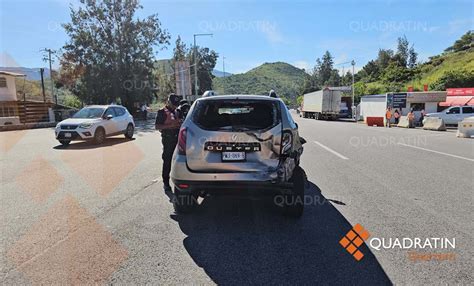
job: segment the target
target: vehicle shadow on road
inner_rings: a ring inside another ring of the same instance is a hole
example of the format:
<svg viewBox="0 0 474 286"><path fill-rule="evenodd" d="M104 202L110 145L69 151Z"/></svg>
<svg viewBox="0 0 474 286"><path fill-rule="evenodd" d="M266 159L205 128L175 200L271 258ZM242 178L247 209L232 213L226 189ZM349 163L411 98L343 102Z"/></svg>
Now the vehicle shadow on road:
<svg viewBox="0 0 474 286"><path fill-rule="evenodd" d="M391 284L390 280L377 260L364 243L360 249L364 256L360 261L355 260L339 243L340 239L353 227L344 217L322 194L316 185L309 181L304 195L313 197L313 203L305 205L305 214L299 220L284 217L273 203L273 199L260 201L220 197L212 197L204 199L196 213L185 215L172 215L186 236L184 246L197 265L202 268L213 281L219 284L314 284L318 283L331 284Z"/></svg>
<svg viewBox="0 0 474 286"><path fill-rule="evenodd" d="M150 120L150 119L146 121L137 121L135 122L136 124L135 132L137 136L142 136L143 133L153 133L158 132L155 128L155 119Z"/></svg>
<svg viewBox="0 0 474 286"><path fill-rule="evenodd" d="M100 144L95 144L94 142L90 141L85 141L71 142L70 145L66 146L62 146L61 144L58 145L53 147L53 149L60 150L79 150L92 149L103 148L112 146L129 142L130 142L136 139L134 138L130 139L117 137L109 137L111 138L106 138L104 142Z"/></svg>

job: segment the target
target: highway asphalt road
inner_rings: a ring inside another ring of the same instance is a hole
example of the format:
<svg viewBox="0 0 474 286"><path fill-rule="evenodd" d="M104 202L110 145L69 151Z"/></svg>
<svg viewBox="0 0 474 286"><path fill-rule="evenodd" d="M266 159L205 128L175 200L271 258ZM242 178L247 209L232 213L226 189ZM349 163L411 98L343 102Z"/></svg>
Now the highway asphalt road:
<svg viewBox="0 0 474 286"><path fill-rule="evenodd" d="M307 141L301 164L309 180L305 195L306 208L303 217L298 220L283 217L271 200L256 200L229 198L206 198L194 215L175 215L169 195L162 192L160 136L150 126L139 128L132 142L119 137L110 138L102 147L87 143L73 143L67 150L58 146L52 129L0 132L1 214L0 280L2 284L81 284L104 283L131 284L214 284L318 284L471 284L472 276L474 140L456 138L453 132L431 132L422 130L370 127L349 122L332 122L295 118L299 125L301 134ZM442 238L455 239L455 249L377 249L369 245L374 241L391 238ZM365 256L358 262L338 243L355 224L361 224L371 235L359 249Z"/></svg>

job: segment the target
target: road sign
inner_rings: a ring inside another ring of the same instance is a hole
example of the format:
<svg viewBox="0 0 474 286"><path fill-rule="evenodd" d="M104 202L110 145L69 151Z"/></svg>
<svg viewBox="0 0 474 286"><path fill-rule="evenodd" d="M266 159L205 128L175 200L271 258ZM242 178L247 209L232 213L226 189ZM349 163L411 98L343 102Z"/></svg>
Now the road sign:
<svg viewBox="0 0 474 286"><path fill-rule="evenodd" d="M406 108L407 97L407 93L393 93L392 95L391 93L392 103L392 108Z"/></svg>
<svg viewBox="0 0 474 286"><path fill-rule="evenodd" d="M187 99L187 97L191 96L191 83L190 70L190 66L188 61L177 61L175 64L175 68L176 90L176 94L183 97Z"/></svg>

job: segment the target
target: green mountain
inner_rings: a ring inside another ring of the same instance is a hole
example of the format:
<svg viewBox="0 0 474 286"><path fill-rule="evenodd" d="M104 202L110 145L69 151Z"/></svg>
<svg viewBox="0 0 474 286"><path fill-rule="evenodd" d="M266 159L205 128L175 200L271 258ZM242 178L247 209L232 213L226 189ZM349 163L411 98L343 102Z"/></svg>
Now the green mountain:
<svg viewBox="0 0 474 286"><path fill-rule="evenodd" d="M213 89L219 94L268 94L271 89L275 90L278 96L294 101L298 95L300 87L303 83L305 74L304 70L295 67L287 63L281 62L277 62L273 63L265 63L245 73L239 74L235 74L230 76L217 78L217 77L213 79Z"/></svg>

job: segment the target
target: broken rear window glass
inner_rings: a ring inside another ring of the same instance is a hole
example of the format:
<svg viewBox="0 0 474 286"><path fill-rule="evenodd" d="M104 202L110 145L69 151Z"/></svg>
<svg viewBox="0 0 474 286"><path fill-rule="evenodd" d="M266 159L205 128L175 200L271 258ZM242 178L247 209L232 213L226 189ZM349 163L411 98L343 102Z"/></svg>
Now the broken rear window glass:
<svg viewBox="0 0 474 286"><path fill-rule="evenodd" d="M200 127L207 130L238 131L259 130L271 128L278 123L277 114L277 106L275 102L264 100L240 100L236 101L226 100L204 100L206 101L198 101L193 113L193 121Z"/></svg>

